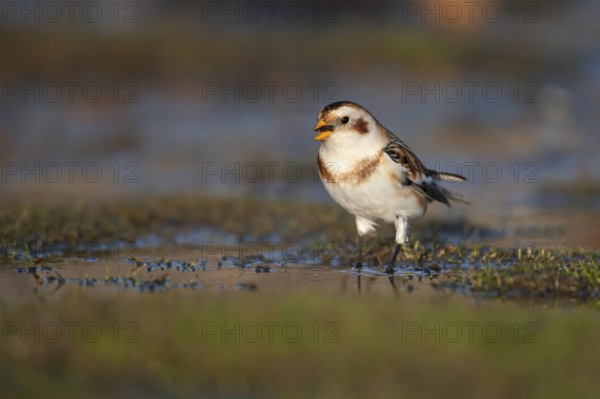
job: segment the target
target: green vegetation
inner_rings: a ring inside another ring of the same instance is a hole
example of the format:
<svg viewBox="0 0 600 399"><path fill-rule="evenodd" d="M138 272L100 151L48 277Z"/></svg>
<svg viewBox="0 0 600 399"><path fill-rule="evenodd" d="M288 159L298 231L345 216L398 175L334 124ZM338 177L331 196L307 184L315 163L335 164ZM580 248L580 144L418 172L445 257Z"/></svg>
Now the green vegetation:
<svg viewBox="0 0 600 399"><path fill-rule="evenodd" d="M406 396L418 394L422 397L559 398L567 396L592 398L598 395L596 365L600 358L597 336L600 320L598 312L584 308L565 310L533 306L482 303L441 294L417 297L406 295L401 297L307 294L268 295L263 292L173 292L153 295L113 296L103 299L72 287L59 298L42 297L40 301L18 306L0 305L0 319L5 323L4 342L0 347L0 378L6 397L55 397L74 396L104 397L126 392L129 397L205 397L349 398ZM39 342L35 341L35 323L39 323ZM72 326L73 338L69 341L68 326ZM56 341L56 331L62 331L62 337Z"/></svg>
<svg viewBox="0 0 600 399"><path fill-rule="evenodd" d="M241 198L214 198L179 196L122 200L106 203L81 202L54 204L41 204L35 200L0 203L0 221L2 221L1 242L14 243L21 248L38 243L85 242L95 241L110 242L116 240L135 241L141 234L154 233L169 235L169 228L181 230L206 227L234 234L242 240L250 235L256 241L275 234L280 235L282 240L289 242L305 239L355 243L355 229L352 216L336 205L311 204L283 201ZM427 238L433 240L441 233L467 236L473 233L486 231L484 227L471 225L464 221L449 221L428 219L426 223L415 223L415 235L427 233Z"/></svg>
<svg viewBox="0 0 600 399"><path fill-rule="evenodd" d="M13 261L25 268L32 266L51 267L62 259L45 259L46 253L32 263L32 259L41 255L33 251L43 249L45 244L76 243L105 243L109 245L119 241L135 243L140 236L155 233L171 244L178 233L203 228L214 231L217 237L227 234L237 243L257 243L264 248L259 257L253 258L254 251L243 259L234 259L233 266L243 268L251 267L259 271L285 267L289 260L282 258L283 249L290 243L322 249L318 255L308 259L298 258L295 263L308 262L348 269L353 263L356 249L356 238L351 216L336 206L276 201L180 197L166 197L132 201L124 200L112 203L82 203L64 205L6 204L0 217L3 222L1 241L4 245L3 259ZM488 297L581 300L595 304L600 298L600 253L573 248L569 249L526 247L504 248L484 238L490 229L483 226L475 226L463 220L449 221L429 220L416 223L413 237L426 237L425 241L404 248L398 268L401 272L397 279L401 286L410 290L416 282L429 284L435 288ZM365 244L365 258L370 267L379 270L388 259L394 241L384 234L379 239L371 238ZM164 259L136 261L138 267L168 271L176 268L198 270L203 268L198 259L175 259L175 263ZM192 251L198 251L204 242L183 245ZM219 258L203 259L211 267L216 267ZM272 251L275 255L270 257L266 245L273 242ZM150 276L151 284L157 276Z"/></svg>

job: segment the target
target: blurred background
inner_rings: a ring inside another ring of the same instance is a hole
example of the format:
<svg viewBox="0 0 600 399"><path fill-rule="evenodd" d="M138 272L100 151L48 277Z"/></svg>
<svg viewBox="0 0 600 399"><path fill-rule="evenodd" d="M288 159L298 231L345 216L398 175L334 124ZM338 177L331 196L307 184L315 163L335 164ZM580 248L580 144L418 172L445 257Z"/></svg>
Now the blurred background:
<svg viewBox="0 0 600 399"><path fill-rule="evenodd" d="M600 128L600 46L599 3L593 0L567 1L378 1L367 4L359 1L98 1L90 2L2 1L0 11L0 122L1 196L19 198L103 198L165 194L213 196L253 196L323 202L330 200L315 174L317 143L312 140L317 112L329 102L348 99L362 104L410 146L429 167L464 174L470 180L451 188L470 196L473 206L456 208L454 214L502 222L507 226L530 218L536 226L577 225L566 235L580 245L594 246L600 226L597 215L600 204ZM557 243L570 242L561 235Z"/></svg>

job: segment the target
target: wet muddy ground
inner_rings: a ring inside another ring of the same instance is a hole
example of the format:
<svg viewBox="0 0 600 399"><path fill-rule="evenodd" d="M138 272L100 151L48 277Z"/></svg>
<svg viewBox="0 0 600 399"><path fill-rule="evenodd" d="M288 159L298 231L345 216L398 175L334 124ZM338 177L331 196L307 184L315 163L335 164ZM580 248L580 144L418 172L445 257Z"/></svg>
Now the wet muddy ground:
<svg viewBox="0 0 600 399"><path fill-rule="evenodd" d="M164 199L110 204L80 204L72 208L59 205L27 206L13 204L6 207L1 275L2 298L7 301L19 301L36 293L59 295L63 286L77 286L89 291L154 293L181 290L247 290L265 292L379 293L383 295L414 292L425 287L465 295L490 298L575 301L594 304L600 299L600 254L593 248L600 220L593 211L573 212L571 218L550 211L520 212L513 219L444 218L429 216L414 223L411 243L403 248L392 280L383 272L393 245L390 233L383 226L379 235L365 239L365 268L355 269L356 238L351 217L335 206L277 201L222 199ZM582 236L586 245L574 245Z"/></svg>

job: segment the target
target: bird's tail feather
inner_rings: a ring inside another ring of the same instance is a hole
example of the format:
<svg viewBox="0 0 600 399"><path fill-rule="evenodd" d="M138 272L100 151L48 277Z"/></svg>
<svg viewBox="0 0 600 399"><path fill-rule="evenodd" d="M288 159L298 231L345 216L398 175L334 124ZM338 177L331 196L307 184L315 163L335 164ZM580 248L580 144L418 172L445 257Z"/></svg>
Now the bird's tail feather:
<svg viewBox="0 0 600 399"><path fill-rule="evenodd" d="M427 174L436 180L438 181L459 182L464 181L467 179L465 177L457 174L450 173L444 172L440 172L433 170L427 170Z"/></svg>
<svg viewBox="0 0 600 399"><path fill-rule="evenodd" d="M465 197L459 194L446 189L445 188L439 187L439 188L447 199L454 201L463 203L468 204L470 204L470 201Z"/></svg>

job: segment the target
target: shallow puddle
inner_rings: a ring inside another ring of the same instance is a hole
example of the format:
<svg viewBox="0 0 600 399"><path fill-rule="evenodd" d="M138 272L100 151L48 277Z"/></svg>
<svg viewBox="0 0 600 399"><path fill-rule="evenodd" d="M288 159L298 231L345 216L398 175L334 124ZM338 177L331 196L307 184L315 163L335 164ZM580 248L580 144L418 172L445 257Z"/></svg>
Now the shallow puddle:
<svg viewBox="0 0 600 399"><path fill-rule="evenodd" d="M8 302L22 302L37 296L60 296L63 286L76 286L90 294L159 293L174 291L202 290L217 291L251 291L277 293L312 291L324 293L358 293L358 282L360 278L362 292L377 292L385 295L392 294L393 290L386 275L380 270L365 268L361 274L350 268L297 264L284 266L259 262L238 266L235 259L217 259L207 262L156 259L140 257L119 262L109 262L104 260L88 261L81 259L70 259L66 261L42 262L37 265L22 266L6 263L0 267L0 298Z"/></svg>
<svg viewBox="0 0 600 399"><path fill-rule="evenodd" d="M6 233L7 241L0 249L0 298L8 302L19 302L38 297L61 296L65 286L75 287L91 295L139 294L204 291L230 292L239 291L288 293L305 292L393 295L433 289L481 297L593 300L600 298L600 255L596 250L600 229L598 213L592 210L528 209L518 207L508 210L473 206L471 214L447 220L439 216L443 209L435 208L424 218L415 222L411 238L416 241L403 248L392 280L383 272L393 246L392 228L383 225L376 236L365 239L363 250L363 267L359 272L352 267L356 256L355 232L351 217L336 207L283 203L248 203L242 200L200 200L191 198L184 201L172 199L146 204L124 204L71 212L70 208L16 208L6 213ZM71 243L58 243L66 237L73 238ZM312 217L317 211L323 220Z"/></svg>

